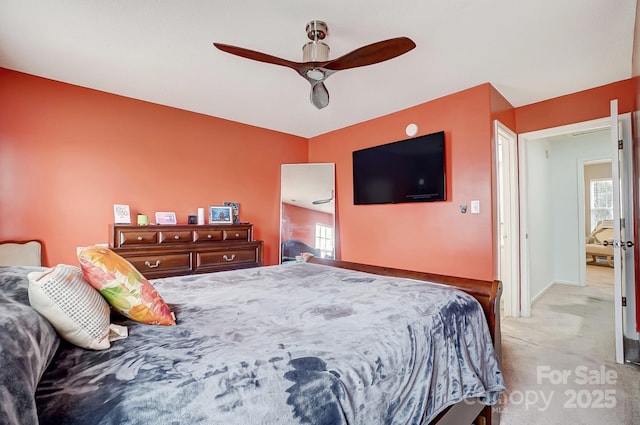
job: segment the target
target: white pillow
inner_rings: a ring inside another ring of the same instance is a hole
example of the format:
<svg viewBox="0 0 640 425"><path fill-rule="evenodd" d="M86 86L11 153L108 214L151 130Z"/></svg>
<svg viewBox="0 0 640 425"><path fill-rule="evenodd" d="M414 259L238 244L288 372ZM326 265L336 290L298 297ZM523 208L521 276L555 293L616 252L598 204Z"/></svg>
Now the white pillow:
<svg viewBox="0 0 640 425"><path fill-rule="evenodd" d="M31 306L49 321L62 338L80 347L97 350L102 350L110 347L109 335L110 317L110 307L98 291L93 288L85 279L80 268L69 265L59 265L42 272L32 272L28 274L29 282L29 299Z"/></svg>

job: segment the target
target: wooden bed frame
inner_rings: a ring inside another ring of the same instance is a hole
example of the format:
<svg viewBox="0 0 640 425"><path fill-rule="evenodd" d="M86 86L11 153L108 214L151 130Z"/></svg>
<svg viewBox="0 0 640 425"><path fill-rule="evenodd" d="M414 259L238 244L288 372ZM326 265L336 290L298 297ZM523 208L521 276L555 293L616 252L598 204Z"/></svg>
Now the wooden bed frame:
<svg viewBox="0 0 640 425"><path fill-rule="evenodd" d="M500 307L500 298L502 291L501 281L487 281L463 278L377 266L313 257L309 257L306 262L365 272L379 275L394 276L443 284L459 289L471 295L479 301L485 313L497 356L501 360ZM499 423L499 410L479 403L461 402L448 408L429 423L429 425L462 425L466 424L487 425L494 425Z"/></svg>

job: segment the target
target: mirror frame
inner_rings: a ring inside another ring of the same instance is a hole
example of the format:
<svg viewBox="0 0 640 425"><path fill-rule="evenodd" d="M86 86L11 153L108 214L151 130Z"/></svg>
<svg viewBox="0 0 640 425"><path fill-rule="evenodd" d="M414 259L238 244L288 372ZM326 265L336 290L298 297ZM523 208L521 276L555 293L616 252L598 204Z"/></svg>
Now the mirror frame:
<svg viewBox="0 0 640 425"><path fill-rule="evenodd" d="M294 254L299 250L310 251L316 255L322 255L320 251L315 248L315 225L309 222L325 224L331 226L333 243L331 257L335 257L336 250L335 163L295 163L295 164L281 164L280 222L279 249L279 263L295 260ZM290 221L291 216L301 217L308 214L309 218L298 224ZM288 251L285 257L283 251Z"/></svg>

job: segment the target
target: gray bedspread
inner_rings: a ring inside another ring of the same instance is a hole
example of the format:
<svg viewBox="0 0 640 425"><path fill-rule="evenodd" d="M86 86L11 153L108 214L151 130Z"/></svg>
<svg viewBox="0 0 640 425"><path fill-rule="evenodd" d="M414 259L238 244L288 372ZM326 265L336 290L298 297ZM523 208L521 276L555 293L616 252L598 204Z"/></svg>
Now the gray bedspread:
<svg viewBox="0 0 640 425"><path fill-rule="evenodd" d="M34 267L0 267L0 425L10 424L29 425L38 423L34 394L39 381L59 345L59 339L54 329L47 320L32 309L29 303L27 273L42 269Z"/></svg>
<svg viewBox="0 0 640 425"><path fill-rule="evenodd" d="M477 397L489 404L495 403L504 386L481 306L471 296L442 286L303 263L297 263L210 274L161 279L152 282L177 316L177 327L141 325L114 316L114 322L128 325L130 337L116 342L107 351L91 351L63 345L40 382L36 396L40 424L418 424L428 422L445 407L469 397Z"/></svg>

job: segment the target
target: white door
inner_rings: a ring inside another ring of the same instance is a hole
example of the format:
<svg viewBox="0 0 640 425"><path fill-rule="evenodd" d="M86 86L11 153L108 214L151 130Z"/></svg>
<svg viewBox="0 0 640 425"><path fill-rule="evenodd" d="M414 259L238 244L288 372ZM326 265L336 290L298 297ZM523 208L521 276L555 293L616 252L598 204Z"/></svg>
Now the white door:
<svg viewBox="0 0 640 425"><path fill-rule="evenodd" d="M494 137L496 144L496 168L497 173L496 180L497 185L496 198L497 224L496 228L497 252L497 279L501 280L503 287L502 301L504 317L519 317L520 313L519 260L519 227L517 169L517 149L516 145L517 135L497 120L494 120Z"/></svg>
<svg viewBox="0 0 640 425"><path fill-rule="evenodd" d="M630 137L624 137L624 144L620 145L623 140L622 128L619 117L617 100L612 100L610 106L612 162L614 234L613 246L614 250L614 299L615 333L616 363L624 363L624 348L625 322L634 322L634 317L625 318L625 310L623 306L623 297L632 296L634 282L633 243L632 239L633 227L631 222L633 215L631 198L629 194L630 184L629 177L630 173L631 143Z"/></svg>

